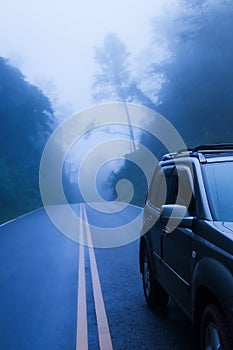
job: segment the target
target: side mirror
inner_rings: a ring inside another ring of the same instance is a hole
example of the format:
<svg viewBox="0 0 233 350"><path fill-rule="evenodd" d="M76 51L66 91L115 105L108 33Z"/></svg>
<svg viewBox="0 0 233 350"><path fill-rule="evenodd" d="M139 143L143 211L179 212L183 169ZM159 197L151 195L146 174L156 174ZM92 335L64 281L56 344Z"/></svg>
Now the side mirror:
<svg viewBox="0 0 233 350"><path fill-rule="evenodd" d="M168 221L171 226L175 228L175 227L192 228L193 224L194 217L190 217L188 213L188 208L185 206L174 204L170 205L163 205L161 208L160 222L167 227Z"/></svg>

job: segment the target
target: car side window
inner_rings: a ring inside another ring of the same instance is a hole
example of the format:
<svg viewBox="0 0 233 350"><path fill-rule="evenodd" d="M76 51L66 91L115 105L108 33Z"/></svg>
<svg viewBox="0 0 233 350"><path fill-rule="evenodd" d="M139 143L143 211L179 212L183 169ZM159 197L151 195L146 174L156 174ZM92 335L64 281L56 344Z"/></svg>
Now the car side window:
<svg viewBox="0 0 233 350"><path fill-rule="evenodd" d="M165 204L173 204L176 202L178 187L178 178L176 174L172 173L170 175L170 173L165 175L167 191L166 196L166 200Z"/></svg>
<svg viewBox="0 0 233 350"><path fill-rule="evenodd" d="M194 216L196 211L195 204L195 199L193 181L191 173L191 170L187 167L183 166L179 166L174 169L173 175L176 179L175 181L174 179L174 184L172 197L172 201L166 204L177 204L187 206L189 215Z"/></svg>
<svg viewBox="0 0 233 350"><path fill-rule="evenodd" d="M158 172L155 180L152 185L154 192L155 193L151 193L153 200L153 204L154 204L156 208L160 209L163 204L170 204L173 202L174 196L174 185L175 187L174 181L177 181L176 180L172 174L174 167L163 167L165 168L160 168Z"/></svg>
<svg viewBox="0 0 233 350"><path fill-rule="evenodd" d="M177 193L177 204L185 205L188 209L189 215L194 216L196 211L195 205L196 206L193 182L191 171L188 167L177 167L177 171L179 178L179 193Z"/></svg>
<svg viewBox="0 0 233 350"><path fill-rule="evenodd" d="M179 167L171 166L160 169L153 184L154 192L152 196L154 200L154 204L156 208L160 208L164 204L178 204L187 206L189 215L195 216L195 200L192 180L191 173L190 169L183 166Z"/></svg>
<svg viewBox="0 0 233 350"><path fill-rule="evenodd" d="M163 179L164 176L161 175L161 167L159 166L157 166L156 170L153 176L149 189L148 197L152 205L158 208L163 204L165 199L163 198L165 193L163 190L161 194L160 192L161 187L165 187L163 185L164 180ZM160 195L163 194L162 196ZM161 205L159 204L162 203Z"/></svg>

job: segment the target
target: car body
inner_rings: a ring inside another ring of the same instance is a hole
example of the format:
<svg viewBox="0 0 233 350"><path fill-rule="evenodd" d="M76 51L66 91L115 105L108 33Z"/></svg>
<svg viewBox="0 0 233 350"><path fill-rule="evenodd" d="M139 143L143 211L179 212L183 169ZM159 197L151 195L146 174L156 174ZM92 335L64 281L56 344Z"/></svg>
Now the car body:
<svg viewBox="0 0 233 350"><path fill-rule="evenodd" d="M170 295L193 322L195 345L195 349L215 349L228 350L233 349L233 189L233 144L199 146L190 151L186 150L164 156L156 169L149 188L143 215L143 221L142 234L140 242L140 269L142 276L145 297L149 306L162 309L166 304Z"/></svg>

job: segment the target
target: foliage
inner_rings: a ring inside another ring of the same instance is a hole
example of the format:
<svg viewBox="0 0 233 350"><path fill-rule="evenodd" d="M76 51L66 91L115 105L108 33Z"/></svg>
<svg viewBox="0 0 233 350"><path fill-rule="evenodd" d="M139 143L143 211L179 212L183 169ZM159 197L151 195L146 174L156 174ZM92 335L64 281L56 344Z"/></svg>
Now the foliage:
<svg viewBox="0 0 233 350"><path fill-rule="evenodd" d="M28 82L19 70L9 64L6 59L0 57L0 117L1 127L0 150L0 172L1 176L0 191L1 198L0 205L0 222L2 222L36 208L41 205L38 181L40 159L44 145L53 128L54 119L53 115L53 111L49 100L39 89Z"/></svg>
<svg viewBox="0 0 233 350"><path fill-rule="evenodd" d="M232 32L233 10L232 6L229 6L229 2L220 1L215 5L211 4L206 1L195 1L191 8L190 2L185 1L186 11L176 21L179 25L175 26L178 29L169 34L167 40L170 44L173 60L169 62L165 62L154 69L161 69L166 75L166 81L160 92L160 104L157 109L169 119L177 128L184 138L189 147L191 147L198 143L231 142L233 134L232 129L226 128L226 125L232 125L233 95L233 74L232 63L233 49ZM156 24L153 29L156 31Z"/></svg>

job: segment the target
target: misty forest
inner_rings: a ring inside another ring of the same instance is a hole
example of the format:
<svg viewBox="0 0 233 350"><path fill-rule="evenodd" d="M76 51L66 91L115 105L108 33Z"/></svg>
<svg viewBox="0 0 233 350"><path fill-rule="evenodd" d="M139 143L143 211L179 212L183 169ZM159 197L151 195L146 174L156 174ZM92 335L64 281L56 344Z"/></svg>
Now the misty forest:
<svg viewBox="0 0 233 350"><path fill-rule="evenodd" d="M204 1L193 0L191 1L182 1L183 11L175 18L163 20L159 18L151 18L151 45L137 57L133 57L124 42L114 33L108 33L104 39L102 47L95 47L94 58L98 69L93 79L92 92L93 103L120 101L141 104L157 111L167 118L177 129L189 148L202 143L232 142L233 136L232 120L233 106L233 71L232 67L233 47L232 32L233 8L230 0L218 0L211 6ZM6 58L0 58L0 94L1 142L0 165L1 176L0 191L0 223L42 206L39 189L39 168L42 152L47 140L58 123L51 102L40 89L30 83L18 68L12 66ZM143 173L131 162L125 162L118 171L112 172L102 189L111 192L110 199L115 199L115 186L119 179L128 178L138 190L133 196L133 204L143 205L147 188ZM162 153L162 147L148 135L141 133L139 141L158 154Z"/></svg>
<svg viewBox="0 0 233 350"><path fill-rule="evenodd" d="M96 102L115 101L132 102L141 104L157 111L167 118L177 129L183 138L187 146L191 148L198 144L227 143L233 142L233 130L232 126L233 114L233 71L232 67L233 47L232 35L233 31L233 8L230 1L219 1L213 6L207 6L205 1L192 0L194 1L183 1L183 13L174 19L172 23L161 23L159 18L152 19L151 38L151 46L145 54L140 59L140 65L144 65L139 74L135 75L130 65L130 54L124 44L114 33L110 33L106 36L103 47L96 49L96 60L99 65L99 71L95 78L93 86L93 96ZM147 186L143 173L135 169L135 165L125 160L124 166L112 173L106 186L111 189L112 199L116 197L115 188L118 181L123 178L129 179L136 189L132 202L137 205L144 206ZM155 140L142 132L140 141L154 153L159 159L166 150ZM157 47L161 47L161 42L163 47L163 57L155 60Z"/></svg>

